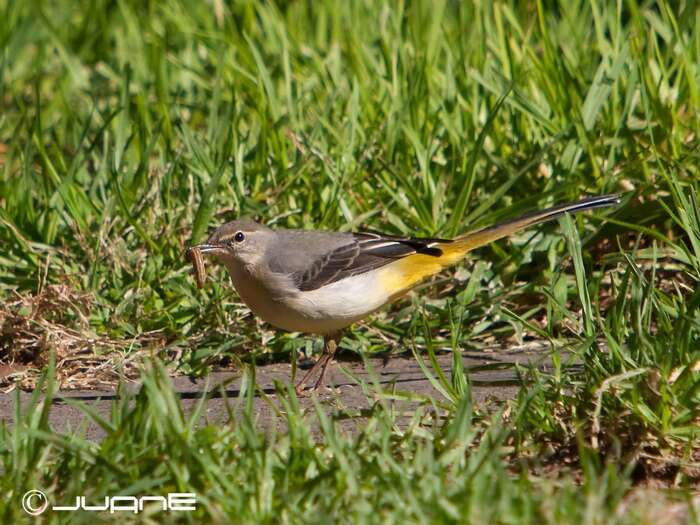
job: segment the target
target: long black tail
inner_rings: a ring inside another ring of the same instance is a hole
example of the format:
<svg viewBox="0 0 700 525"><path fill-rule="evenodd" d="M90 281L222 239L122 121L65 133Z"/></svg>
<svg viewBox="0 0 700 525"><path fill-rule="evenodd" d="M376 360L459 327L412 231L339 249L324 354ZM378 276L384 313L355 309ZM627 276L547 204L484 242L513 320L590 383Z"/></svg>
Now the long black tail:
<svg viewBox="0 0 700 525"><path fill-rule="evenodd" d="M576 213L592 209L614 206L620 204L620 194L615 194L589 198L577 202L558 205L543 211L532 212L515 219L479 230L461 235L455 239L451 246L465 253L476 248L510 235L522 229L558 218L566 213Z"/></svg>

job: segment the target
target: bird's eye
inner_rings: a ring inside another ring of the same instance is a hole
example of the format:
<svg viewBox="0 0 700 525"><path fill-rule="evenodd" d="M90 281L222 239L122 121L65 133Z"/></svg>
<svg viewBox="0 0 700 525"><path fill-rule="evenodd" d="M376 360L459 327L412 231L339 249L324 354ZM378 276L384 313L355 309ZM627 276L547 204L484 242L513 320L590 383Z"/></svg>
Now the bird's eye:
<svg viewBox="0 0 700 525"><path fill-rule="evenodd" d="M234 236L234 240L239 243L244 241L245 240L245 236L244 233L239 231L240 232L236 232Z"/></svg>

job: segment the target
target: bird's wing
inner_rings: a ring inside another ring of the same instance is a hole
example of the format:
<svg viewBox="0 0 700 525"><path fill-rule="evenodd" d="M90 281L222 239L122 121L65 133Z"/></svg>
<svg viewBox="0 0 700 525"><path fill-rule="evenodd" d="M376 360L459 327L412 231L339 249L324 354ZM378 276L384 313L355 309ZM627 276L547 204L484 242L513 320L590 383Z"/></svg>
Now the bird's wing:
<svg viewBox="0 0 700 525"><path fill-rule="evenodd" d="M418 253L439 258L443 251L435 245L452 242L444 239L398 237L371 232L365 233L346 234L341 242L320 254L308 258L304 267L288 273L300 291L311 291L353 275L357 275L378 268L402 258ZM271 270L284 272L288 265L288 261L280 262Z"/></svg>

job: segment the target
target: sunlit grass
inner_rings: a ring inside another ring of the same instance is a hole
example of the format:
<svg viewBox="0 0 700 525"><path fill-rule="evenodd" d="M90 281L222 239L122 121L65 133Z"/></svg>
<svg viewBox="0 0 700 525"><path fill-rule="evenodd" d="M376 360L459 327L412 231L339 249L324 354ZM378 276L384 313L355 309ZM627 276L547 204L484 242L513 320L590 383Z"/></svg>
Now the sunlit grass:
<svg viewBox="0 0 700 525"><path fill-rule="evenodd" d="M700 53L697 9L690 3L599 2L594 0L554 3L344 2L302 3L83 2L0 1L0 361L42 366L53 349L60 357L74 349L152 351L182 373L205 374L213 367L243 361L289 360L298 348L314 349L309 339L259 326L236 297L224 272L211 266L205 289L194 287L184 249L224 221L246 214L275 226L353 230L368 228L399 234L446 236L584 195L624 192L620 209L568 218L480 250L460 267L350 331L342 349L347 352L413 351L442 398L425 402L408 429L398 427L389 406L378 402L359 436L340 433L333 416L319 411L321 437L313 438L292 394L279 387L289 434L265 435L248 412L221 426L194 427L198 417L185 414L159 364L143 376L144 388L131 405L119 400L111 420L99 420L108 437L98 444L52 431L39 399L2 432L3 489L14 496L36 486L50 487L54 496L142 491L155 486L201 493L200 519L249 522L305 522L341 514L347 521L585 522L656 520L631 503L634 487L651 478L688 495L697 481L700 386L700 211L697 198ZM535 339L549 342L552 371L518 369L525 384L517 399L492 414L473 406L469 381L460 368L459 351ZM29 299L53 286L61 290L62 303L37 313ZM435 369L437 348L454 350L453 371ZM19 519L21 508L5 501L2 522ZM64 348L54 334L69 332L75 337ZM436 408L445 412L445 419L431 420ZM382 398L370 381L367 393Z"/></svg>

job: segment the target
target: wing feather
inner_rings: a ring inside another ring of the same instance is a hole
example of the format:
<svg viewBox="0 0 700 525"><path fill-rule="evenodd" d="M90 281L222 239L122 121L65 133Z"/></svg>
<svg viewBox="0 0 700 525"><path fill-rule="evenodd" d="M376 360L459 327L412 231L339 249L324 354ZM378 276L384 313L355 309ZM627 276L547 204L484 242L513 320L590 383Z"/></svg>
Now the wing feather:
<svg viewBox="0 0 700 525"><path fill-rule="evenodd" d="M348 277L361 274L381 267L399 259L418 253L440 258L442 250L435 245L453 242L449 240L430 238L408 238L378 234L373 232L353 234L348 243L331 250L320 257L316 258L308 268L295 272L292 276L295 283L301 291L311 291Z"/></svg>

